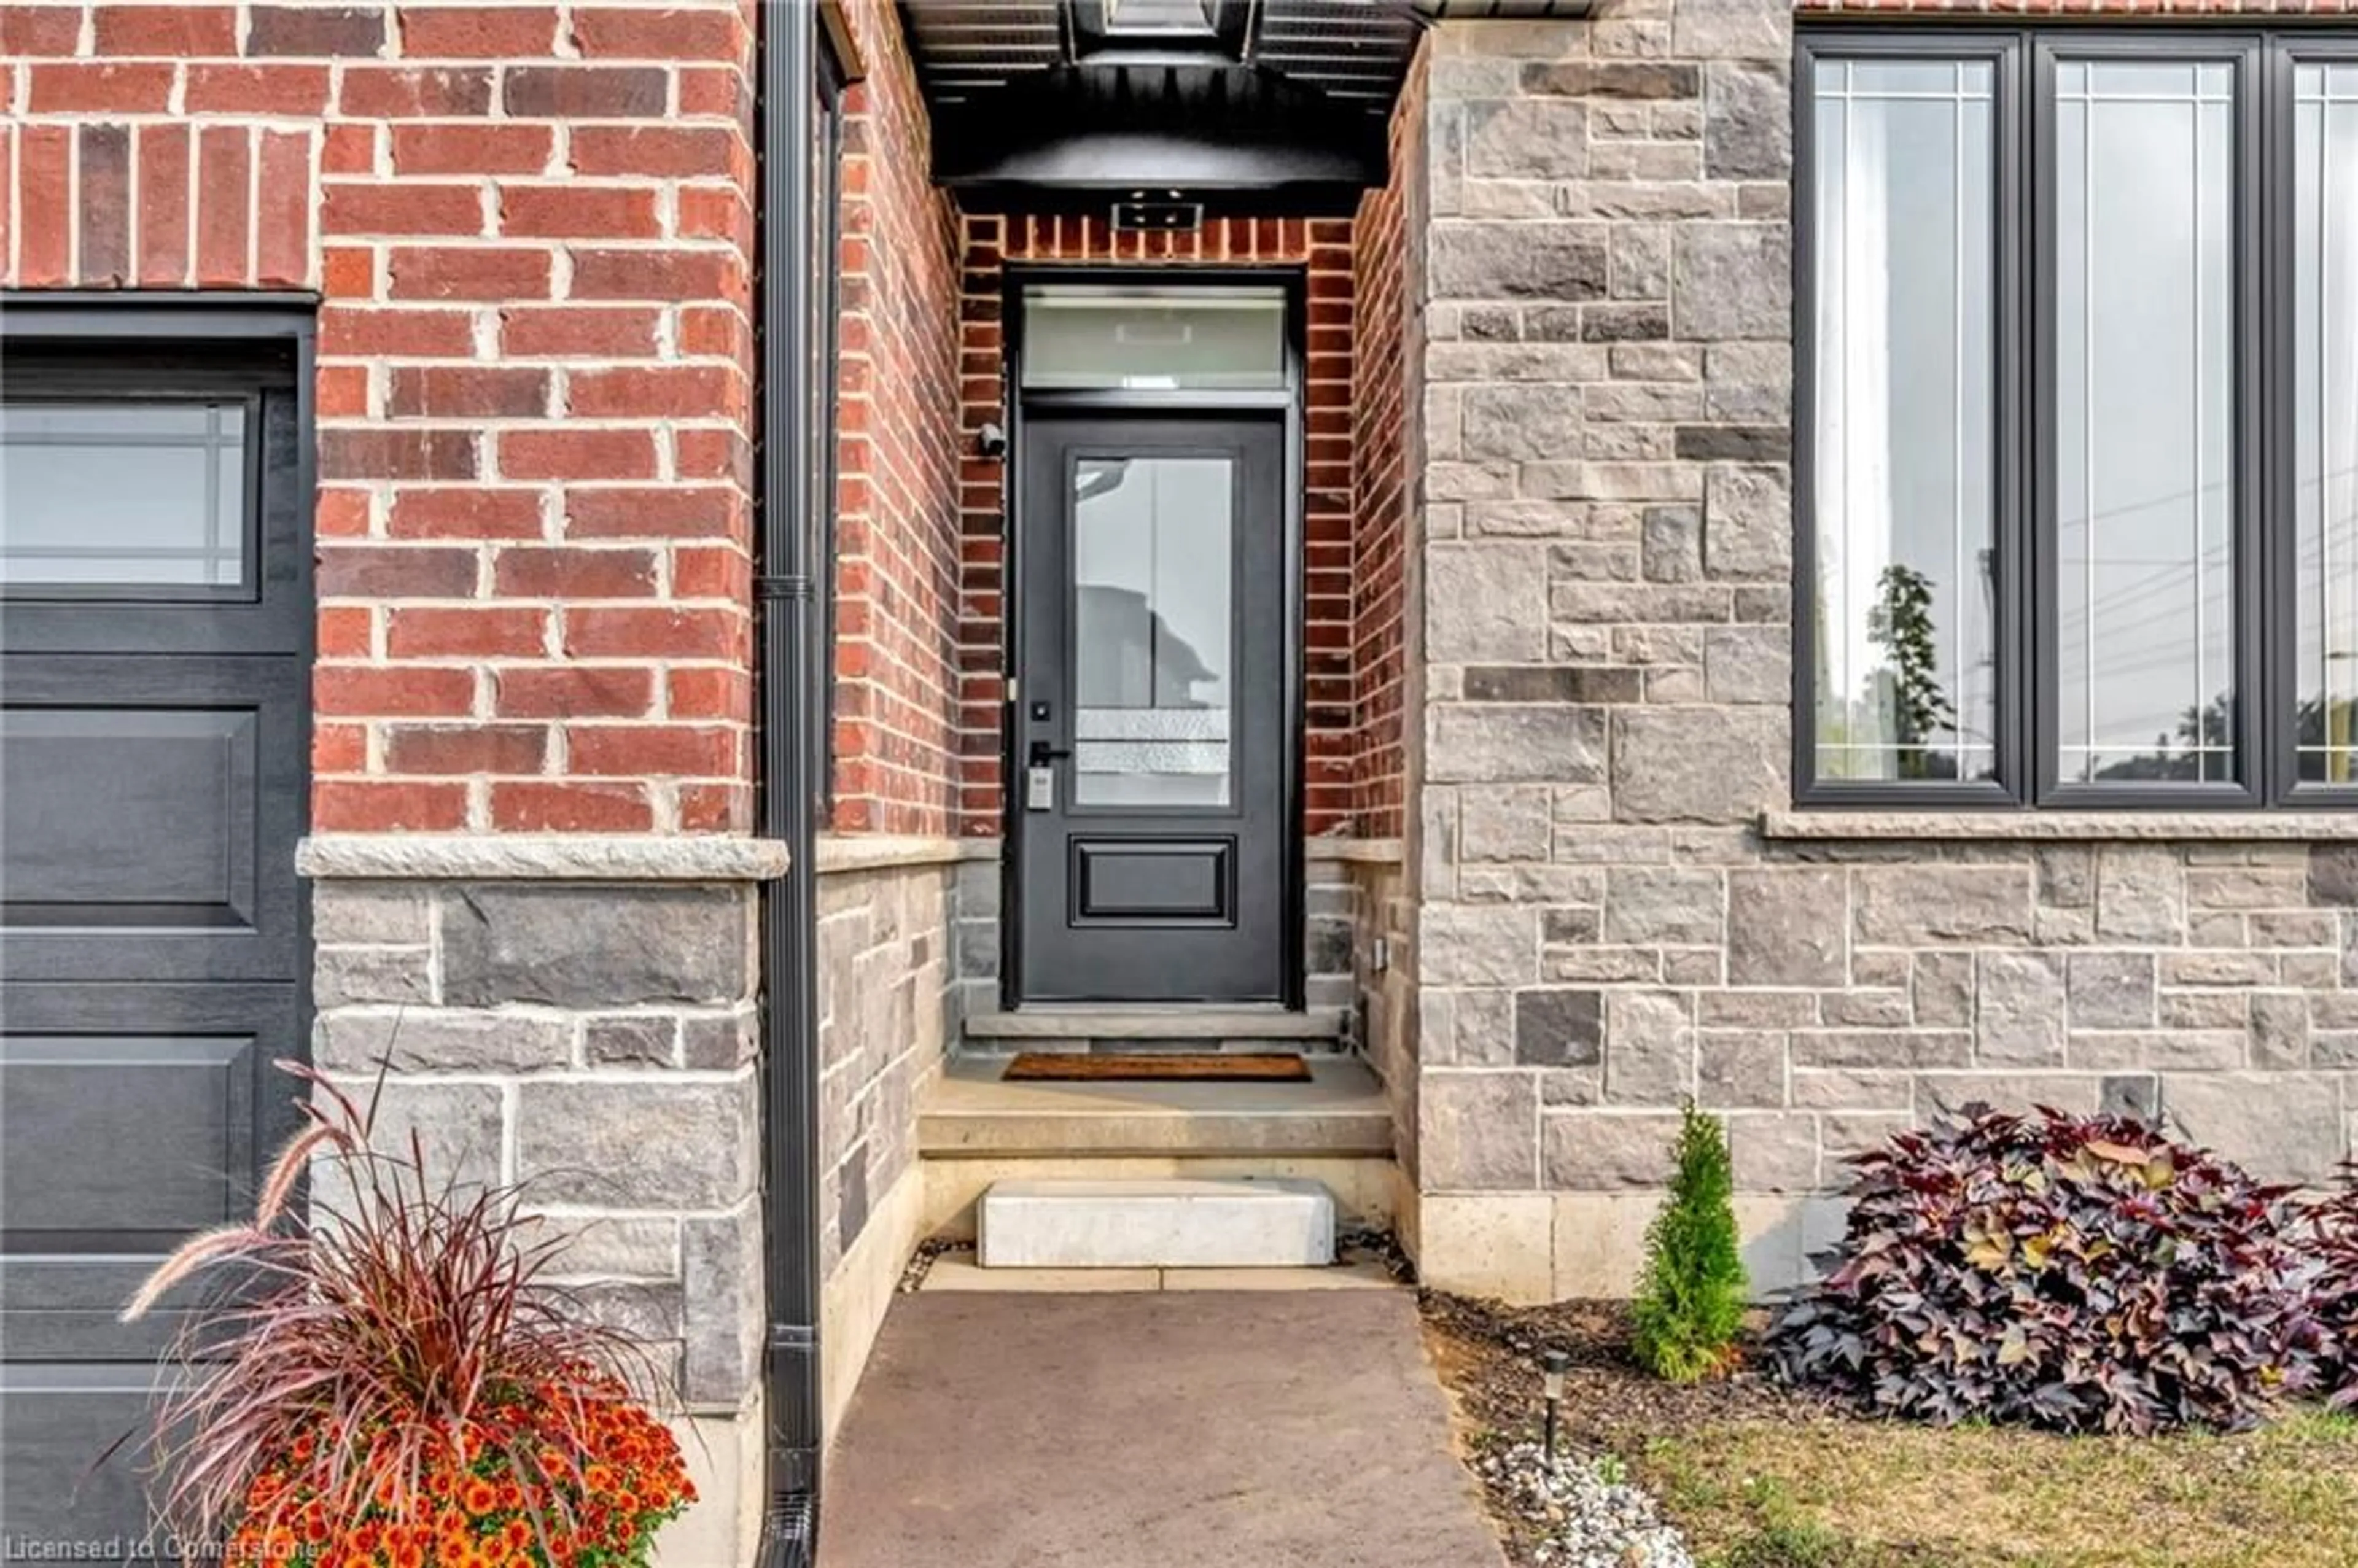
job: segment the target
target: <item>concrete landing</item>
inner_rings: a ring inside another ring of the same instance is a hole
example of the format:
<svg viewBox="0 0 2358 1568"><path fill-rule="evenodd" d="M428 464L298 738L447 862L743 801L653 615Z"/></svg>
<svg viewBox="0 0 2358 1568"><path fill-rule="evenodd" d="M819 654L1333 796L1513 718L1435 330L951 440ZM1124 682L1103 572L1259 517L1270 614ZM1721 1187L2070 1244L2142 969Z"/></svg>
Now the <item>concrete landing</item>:
<svg viewBox="0 0 2358 1568"><path fill-rule="evenodd" d="M1413 1300L1406 1291L1271 1294L1174 1293L1050 1295L919 1293L895 1301L827 1466L819 1568L1500 1568L1503 1559L1451 1445L1444 1397L1425 1359Z"/></svg>
<svg viewBox="0 0 2358 1568"><path fill-rule="evenodd" d="M1379 1083L1362 1063L1349 1059L1314 1060L1312 1082L1253 1083L1152 1082L1121 1083L1004 1082L1003 1061L962 1056L920 1094L917 1140L925 1159L1133 1154L1217 1155L1390 1156L1391 1111Z"/></svg>

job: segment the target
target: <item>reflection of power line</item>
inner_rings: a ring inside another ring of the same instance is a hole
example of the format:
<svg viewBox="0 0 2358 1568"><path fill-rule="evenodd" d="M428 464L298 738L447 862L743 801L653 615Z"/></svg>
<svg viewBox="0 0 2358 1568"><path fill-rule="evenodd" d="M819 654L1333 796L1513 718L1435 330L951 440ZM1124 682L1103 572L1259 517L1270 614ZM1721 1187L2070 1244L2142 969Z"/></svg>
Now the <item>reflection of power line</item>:
<svg viewBox="0 0 2358 1568"><path fill-rule="evenodd" d="M2195 497L2227 492L2232 481L2223 480L2101 510L2092 516L2058 517L2059 533L2087 530L2094 524L2115 522L2136 514ZM2140 561L2134 557L2118 557L2082 565L2078 570L2134 564L2156 566L2164 581L2214 564L2223 569L2234 558L2234 542L2229 539L2192 558ZM2358 504L2344 517L2322 520L2309 545L2296 557L2295 567L2316 564L2322 558L2332 534L2339 528L2352 550L2354 566L2358 566ZM2297 491L2319 491L2333 481L2358 477L2358 464L2352 464L2299 482ZM2097 602L2136 589L2125 587L2107 589L2097 596ZM2067 606L2080 618L2084 618L2084 606Z"/></svg>
<svg viewBox="0 0 2358 1568"><path fill-rule="evenodd" d="M2140 562L2131 557L2110 557L2096 562L2074 561L2071 569L2082 572L2127 565L2152 565L2159 568L2149 579L2108 589L2097 596L2097 603L2153 589L2165 588L2203 567L2226 571L2234 557L2233 544L2223 544L2198 557L2178 559L2175 563ZM2358 512L2342 522L2339 539L2331 538L2326 529L2320 529L2294 559L2295 569L2320 565L2331 544L2347 547L2353 567L2358 567ZM2085 619L2085 606L2079 604L2065 605L2070 619Z"/></svg>
<svg viewBox="0 0 2358 1568"><path fill-rule="evenodd" d="M2097 639L2115 640L2154 626L2183 621L2193 607L2171 592L2182 579L2211 570L2219 573L2221 591L2229 591L2236 546L2231 538L2186 558L2124 557L2073 562L2071 569L2091 575L2128 565L2148 568L2141 578L2108 585L2093 596L2072 595L2058 608L2059 633L2095 622L2080 640L2089 653ZM2059 519L2059 531L2093 534L2097 524L2111 523L2193 498L2228 494L2234 481L2223 479L2084 514ZM2207 657L2189 668L2190 648L2182 645L2125 663L2105 663L2090 674L2084 665L2071 677L2081 681L2112 680L2156 672L2180 672L2199 676ZM2330 546L2347 545L2358 567L2358 508L2340 518L2320 518L2293 561L2297 570L2321 563ZM1970 700L1963 689L1964 672L1995 670L1996 651L1986 647L1952 674L1949 683L1960 707L1975 711L1988 705L1993 695L1985 691ZM1871 667L1863 676L1863 691L1844 702L1854 719L1874 719L1883 703L1871 690L1878 671ZM2357 463L2298 481L2295 493L2323 492L2332 481L2358 475ZM2167 594L2175 600L2125 621L2107 607L2127 610ZM1985 600L1992 589L1994 548L1977 546ZM1968 724L1945 726L1962 750L1971 750L1980 733ZM2115 722L2141 729L2150 722L2174 720L2173 713ZM1847 577L1839 563L1831 577Z"/></svg>

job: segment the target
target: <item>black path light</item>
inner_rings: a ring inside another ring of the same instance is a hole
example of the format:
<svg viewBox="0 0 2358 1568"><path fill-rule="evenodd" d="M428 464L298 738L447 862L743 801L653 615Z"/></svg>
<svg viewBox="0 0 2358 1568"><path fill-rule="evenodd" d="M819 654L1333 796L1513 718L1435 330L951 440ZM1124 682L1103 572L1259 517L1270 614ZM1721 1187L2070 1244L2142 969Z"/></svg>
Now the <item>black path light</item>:
<svg viewBox="0 0 2358 1568"><path fill-rule="evenodd" d="M1557 1431L1565 1375L1570 1360L1569 1353L1560 1348L1552 1348L1542 1352L1540 1357L1544 1404L1543 1452L1546 1464L1552 1470L1555 1463Z"/></svg>

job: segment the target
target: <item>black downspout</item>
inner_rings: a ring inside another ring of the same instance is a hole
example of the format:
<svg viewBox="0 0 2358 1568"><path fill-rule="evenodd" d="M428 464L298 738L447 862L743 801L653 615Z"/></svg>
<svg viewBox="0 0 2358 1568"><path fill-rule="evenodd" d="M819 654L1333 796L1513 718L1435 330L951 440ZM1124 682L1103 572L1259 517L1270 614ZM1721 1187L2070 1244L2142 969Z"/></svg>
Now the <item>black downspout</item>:
<svg viewBox="0 0 2358 1568"><path fill-rule="evenodd" d="M757 784L759 833L785 841L792 858L785 878L766 887L763 903L763 1152L767 1306L765 1501L758 1561L760 1568L809 1568L817 1557L821 1451L819 1146L814 801L826 708L815 585L820 570L814 486L810 343L813 252L810 192L815 105L814 5L791 0L759 5L761 54L757 101L760 393L756 566L760 770Z"/></svg>

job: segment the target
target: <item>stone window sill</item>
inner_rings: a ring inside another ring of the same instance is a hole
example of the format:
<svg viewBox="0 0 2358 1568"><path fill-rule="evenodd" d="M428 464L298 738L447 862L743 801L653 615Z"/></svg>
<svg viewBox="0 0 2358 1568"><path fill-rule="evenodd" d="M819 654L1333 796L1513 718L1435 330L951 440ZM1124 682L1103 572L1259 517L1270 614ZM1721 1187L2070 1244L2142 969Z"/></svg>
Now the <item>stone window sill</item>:
<svg viewBox="0 0 2358 1568"><path fill-rule="evenodd" d="M1854 841L2237 842L2358 842L2358 813L2213 812L2023 812L1838 811L1780 810L1765 812L1759 821L1762 837L1773 840Z"/></svg>

